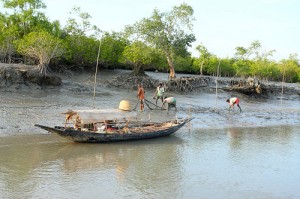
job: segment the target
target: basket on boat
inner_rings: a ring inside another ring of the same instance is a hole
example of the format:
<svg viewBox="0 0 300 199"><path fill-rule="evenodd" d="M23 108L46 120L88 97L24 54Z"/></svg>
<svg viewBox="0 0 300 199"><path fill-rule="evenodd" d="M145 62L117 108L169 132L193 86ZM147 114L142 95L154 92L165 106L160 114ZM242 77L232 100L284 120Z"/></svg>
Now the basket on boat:
<svg viewBox="0 0 300 199"><path fill-rule="evenodd" d="M132 108L130 102L127 100L122 100L121 102L120 100L119 109L127 111L130 111Z"/></svg>

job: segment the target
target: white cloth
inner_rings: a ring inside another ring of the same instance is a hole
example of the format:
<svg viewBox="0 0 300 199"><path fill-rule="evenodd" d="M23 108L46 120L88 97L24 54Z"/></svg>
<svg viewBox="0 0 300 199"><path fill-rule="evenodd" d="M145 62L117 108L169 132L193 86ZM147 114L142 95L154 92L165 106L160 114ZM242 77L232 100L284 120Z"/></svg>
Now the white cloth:
<svg viewBox="0 0 300 199"><path fill-rule="evenodd" d="M234 97L232 98L231 98L229 102L230 106L233 106L237 99L238 98Z"/></svg>
<svg viewBox="0 0 300 199"><path fill-rule="evenodd" d="M164 102L170 104L171 103L175 104L176 103L176 99L173 97L169 97L165 99L164 98Z"/></svg>

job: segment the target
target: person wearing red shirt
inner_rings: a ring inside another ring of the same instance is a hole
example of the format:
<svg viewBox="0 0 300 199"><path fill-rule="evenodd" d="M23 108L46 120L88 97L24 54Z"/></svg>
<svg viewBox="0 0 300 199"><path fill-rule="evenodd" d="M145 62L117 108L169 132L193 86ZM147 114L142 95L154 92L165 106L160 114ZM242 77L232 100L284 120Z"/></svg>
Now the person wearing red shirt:
<svg viewBox="0 0 300 199"><path fill-rule="evenodd" d="M142 84L138 84L138 88L137 97L139 98L140 104L140 110L143 111L144 109L145 92Z"/></svg>

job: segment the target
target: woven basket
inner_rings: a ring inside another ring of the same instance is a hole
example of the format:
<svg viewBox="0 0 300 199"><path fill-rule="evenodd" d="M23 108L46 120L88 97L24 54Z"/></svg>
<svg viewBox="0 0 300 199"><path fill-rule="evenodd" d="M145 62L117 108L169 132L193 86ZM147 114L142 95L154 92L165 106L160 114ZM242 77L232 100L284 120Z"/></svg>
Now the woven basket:
<svg viewBox="0 0 300 199"><path fill-rule="evenodd" d="M122 100L121 102L120 100L119 109L127 111L130 111L132 108L130 102L127 100Z"/></svg>

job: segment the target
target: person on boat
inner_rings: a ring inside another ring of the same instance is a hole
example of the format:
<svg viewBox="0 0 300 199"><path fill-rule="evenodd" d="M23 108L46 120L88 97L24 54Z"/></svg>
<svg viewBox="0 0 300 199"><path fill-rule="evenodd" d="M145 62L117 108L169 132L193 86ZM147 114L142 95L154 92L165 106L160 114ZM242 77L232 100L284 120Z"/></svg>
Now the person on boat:
<svg viewBox="0 0 300 199"><path fill-rule="evenodd" d="M241 113L242 111L242 110L239 104L239 100L240 101L237 97L232 97L234 98L227 99L226 102L229 103L229 112L232 107L233 110L235 104L236 105L239 107Z"/></svg>
<svg viewBox="0 0 300 199"><path fill-rule="evenodd" d="M103 132L112 133L110 132L115 132L117 129L118 131L118 129L110 124L105 125L107 124L102 124L102 125L98 130L98 131Z"/></svg>
<svg viewBox="0 0 300 199"><path fill-rule="evenodd" d="M157 87L153 97L153 99L156 99L156 106L157 104L158 99L162 99L161 100L163 104L164 94L165 90L161 82Z"/></svg>
<svg viewBox="0 0 300 199"><path fill-rule="evenodd" d="M69 124L70 119L71 121L75 113L72 111L70 110L62 114L65 114L65 127L66 129L68 122Z"/></svg>
<svg viewBox="0 0 300 199"><path fill-rule="evenodd" d="M66 114L65 125L65 129L66 127L68 122L71 120L72 116L71 114Z"/></svg>
<svg viewBox="0 0 300 199"><path fill-rule="evenodd" d="M162 107L162 109L167 102L168 106L168 110L169 110L174 107L175 109L175 111L177 111L176 104L176 98L174 97L165 97L163 102Z"/></svg>
<svg viewBox="0 0 300 199"><path fill-rule="evenodd" d="M137 96L139 100L140 104L140 110L143 111L144 109L145 92L145 91L142 84L138 84L138 89Z"/></svg>
<svg viewBox="0 0 300 199"><path fill-rule="evenodd" d="M81 120L79 116L77 114L77 116L75 120L75 125L74 126L76 130L81 130Z"/></svg>
<svg viewBox="0 0 300 199"><path fill-rule="evenodd" d="M113 132L119 129L117 129L117 128L112 125L107 125L106 130L106 132Z"/></svg>
<svg viewBox="0 0 300 199"><path fill-rule="evenodd" d="M101 131L105 131L106 129L106 125L104 124L102 124L100 128L99 126L99 130Z"/></svg>
<svg viewBox="0 0 300 199"><path fill-rule="evenodd" d="M98 127L97 123L93 123L93 130L96 131L98 130Z"/></svg>
<svg viewBox="0 0 300 199"><path fill-rule="evenodd" d="M105 120L104 126L105 124L104 130L109 133L109 132L113 132L117 130L117 128L111 123L114 121L110 120Z"/></svg>

